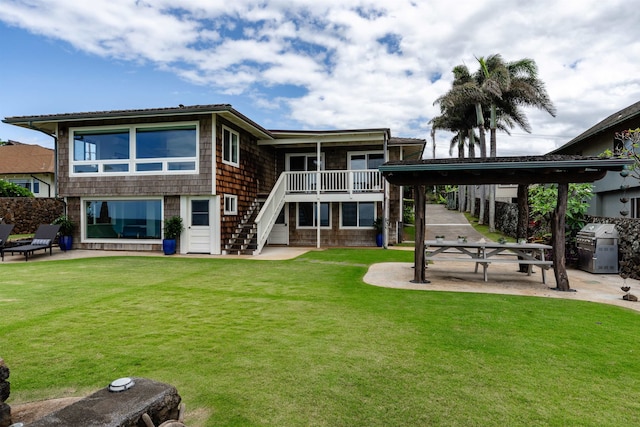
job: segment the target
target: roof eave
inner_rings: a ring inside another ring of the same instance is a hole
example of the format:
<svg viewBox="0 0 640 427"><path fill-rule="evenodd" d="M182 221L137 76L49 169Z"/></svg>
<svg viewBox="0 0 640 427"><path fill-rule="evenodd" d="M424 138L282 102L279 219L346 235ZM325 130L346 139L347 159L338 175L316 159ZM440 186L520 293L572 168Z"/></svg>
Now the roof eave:
<svg viewBox="0 0 640 427"><path fill-rule="evenodd" d="M273 135L266 129L236 110L229 104L218 104L216 105L179 107L171 108L132 110L119 110L99 112L74 113L49 115L8 117L2 120L3 123L9 124L29 129L44 130L52 134L56 131L57 124L61 122L71 122L93 120L118 119L132 119L144 117L160 117L202 114L220 114L228 120L247 129L259 139L273 139Z"/></svg>

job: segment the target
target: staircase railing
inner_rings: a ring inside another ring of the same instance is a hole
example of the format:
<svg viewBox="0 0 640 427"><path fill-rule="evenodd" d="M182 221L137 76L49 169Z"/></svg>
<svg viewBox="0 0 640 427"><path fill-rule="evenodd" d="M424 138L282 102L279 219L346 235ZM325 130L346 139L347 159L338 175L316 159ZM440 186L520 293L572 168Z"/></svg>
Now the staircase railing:
<svg viewBox="0 0 640 427"><path fill-rule="evenodd" d="M275 185L261 209L255 221L257 228L257 246L255 254L259 254L262 250L275 223L276 219L285 203L286 187L286 174L281 174Z"/></svg>

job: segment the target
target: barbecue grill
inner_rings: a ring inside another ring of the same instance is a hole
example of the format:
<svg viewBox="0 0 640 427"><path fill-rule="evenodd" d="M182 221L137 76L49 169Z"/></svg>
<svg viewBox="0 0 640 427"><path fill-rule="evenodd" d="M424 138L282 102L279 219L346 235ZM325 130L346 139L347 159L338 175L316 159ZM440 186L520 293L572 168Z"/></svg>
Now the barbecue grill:
<svg viewBox="0 0 640 427"><path fill-rule="evenodd" d="M576 238L578 253L578 267L583 270L593 273L618 273L618 235L614 224L601 224L589 223L578 232Z"/></svg>

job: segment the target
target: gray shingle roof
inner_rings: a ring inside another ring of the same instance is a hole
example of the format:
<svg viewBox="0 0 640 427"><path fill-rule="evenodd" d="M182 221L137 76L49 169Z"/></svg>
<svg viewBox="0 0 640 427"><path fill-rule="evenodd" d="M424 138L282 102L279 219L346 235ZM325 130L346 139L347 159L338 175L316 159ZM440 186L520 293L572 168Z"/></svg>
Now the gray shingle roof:
<svg viewBox="0 0 640 427"><path fill-rule="evenodd" d="M624 121L640 115L640 101L639 101L611 115L585 131L562 146L550 152L549 154L553 154L566 148L579 143L592 136L609 129Z"/></svg>

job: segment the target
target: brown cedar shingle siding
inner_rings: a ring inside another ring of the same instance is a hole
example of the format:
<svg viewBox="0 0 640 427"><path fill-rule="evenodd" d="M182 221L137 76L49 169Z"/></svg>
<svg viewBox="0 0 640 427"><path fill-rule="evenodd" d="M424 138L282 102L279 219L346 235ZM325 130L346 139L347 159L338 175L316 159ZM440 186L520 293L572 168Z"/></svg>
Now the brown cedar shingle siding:
<svg viewBox="0 0 640 427"><path fill-rule="evenodd" d="M256 140L253 136L218 116L217 122L216 137L217 180L216 191L220 197L221 239L223 244L229 240L236 227L247 212L259 193L268 193L275 183L276 179L274 164L275 160L275 153L272 147L258 146ZM236 167L222 162L222 129L223 125L239 133L240 139L240 166ZM224 194L238 196L238 215L224 215Z"/></svg>
<svg viewBox="0 0 640 427"><path fill-rule="evenodd" d="M321 246L326 247L333 247L376 246L375 236L377 232L373 229L340 229L340 202L334 202L330 204L331 229L321 228ZM291 203L289 211L290 237L290 246L316 246L317 232L316 228L309 228L297 229L297 212L296 203ZM378 215L381 215L381 210L382 203L377 203L378 209Z"/></svg>
<svg viewBox="0 0 640 427"><path fill-rule="evenodd" d="M212 120L210 115L182 116L176 120L153 118L145 118L134 122L134 124L149 123L170 123L176 121L199 121L200 151L199 174L173 175L123 176L75 177L69 177L69 124L61 124L62 133L59 139L59 171L59 195L63 197L100 195L98 196L135 196L158 195L200 195L211 194L211 176L212 172L211 161L212 145L211 136ZM129 125L133 122L124 122L120 120L108 120L99 122L91 121L71 123L72 127L112 125Z"/></svg>

